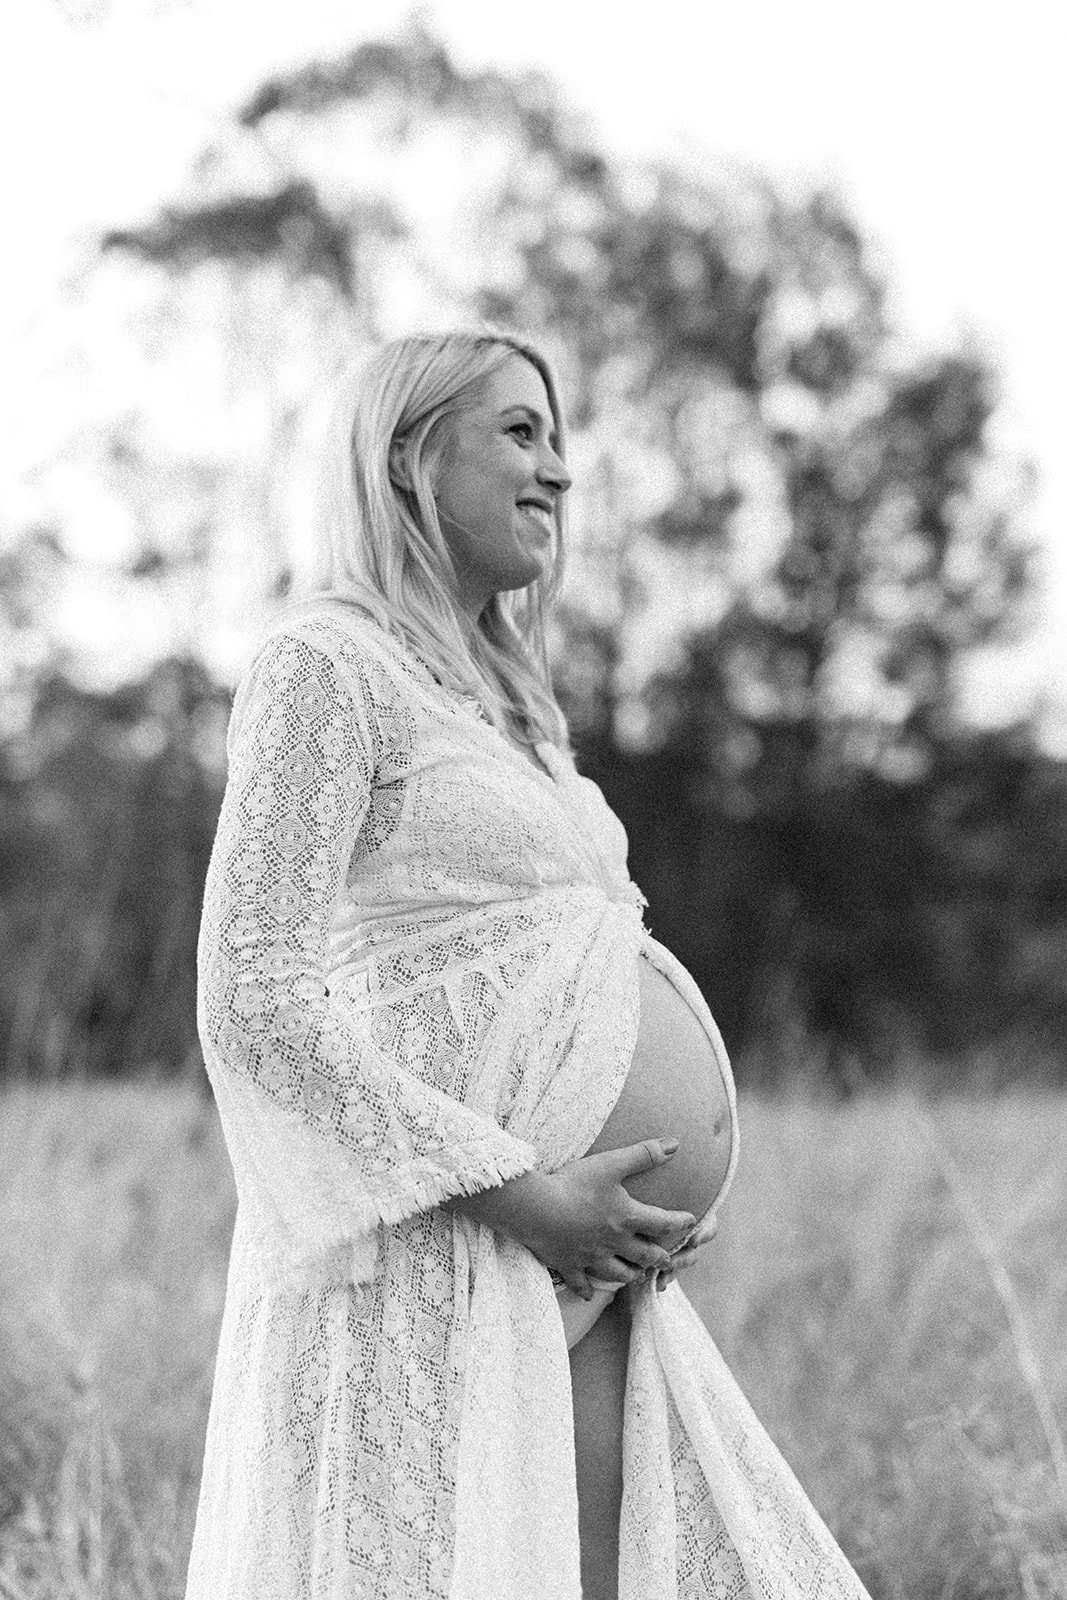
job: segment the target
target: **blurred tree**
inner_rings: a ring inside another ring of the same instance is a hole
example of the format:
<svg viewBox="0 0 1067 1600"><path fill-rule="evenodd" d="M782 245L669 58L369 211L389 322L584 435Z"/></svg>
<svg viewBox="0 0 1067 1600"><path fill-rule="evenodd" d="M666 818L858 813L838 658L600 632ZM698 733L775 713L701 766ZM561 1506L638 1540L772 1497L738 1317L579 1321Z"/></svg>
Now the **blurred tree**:
<svg viewBox="0 0 1067 1600"><path fill-rule="evenodd" d="M265 195L239 196L191 212L165 212L160 221L140 229L110 231L102 239L102 249L128 250L147 259L185 268L211 256L251 262L284 260L296 274L318 275L348 299L354 294L352 251L346 229L327 213L311 184L290 182Z"/></svg>
<svg viewBox="0 0 1067 1600"><path fill-rule="evenodd" d="M647 628L653 586L671 602L660 657L678 659L678 644L713 652L718 697L684 668L705 706L726 698L727 723L715 709L715 768L724 783L761 761L763 786L793 791L812 762L919 761L930 730L951 713L962 654L1004 633L1026 580L1028 551L1007 511L1019 481L977 492L975 471L989 454L982 432L995 403L991 372L977 355L948 355L919 368L901 364L885 322L884 285L838 200L824 191L788 205L757 175L732 190L655 166L639 170L606 158L541 73L462 72L417 17L400 36L268 79L237 111L236 126L201 161L214 193L105 240L182 269L194 262L274 259L291 274L316 274L350 297L357 243L372 238L387 272L419 249L417 222L397 199L398 162L381 148L429 147L444 130L459 136L451 151L495 150L486 178L424 271L464 309L549 333L564 356L586 487L578 489L578 562L588 580L572 587L571 610L612 615L622 634ZM271 170L302 173L265 193L233 192L234 171L248 168L247 133L253 132ZM620 715L615 703L612 730L634 743L663 738L640 715ZM347 141L372 129L374 167L346 165ZM615 695L625 699L628 651L623 637ZM383 273L362 276L369 301L382 299ZM324 196L342 164L346 181L331 211ZM471 253L479 271L463 283Z"/></svg>
<svg viewBox="0 0 1067 1600"><path fill-rule="evenodd" d="M562 368L576 472L568 592L555 635L558 680L585 763L629 824L633 869L651 898L653 924L700 978L733 1043L762 1043L768 1060L794 1015L841 1049L887 1061L904 1033L946 1049L981 1032L1058 1015L1063 993L1051 976L1067 916L1061 881L1043 883L1025 828L1063 844L1062 774L1037 760L1025 730L975 737L959 724L957 689L971 651L1010 639L1023 623L1031 556L1015 515L1031 469L994 458L985 429L997 402L991 365L977 349L913 360L887 325L885 278L838 197L826 190L789 202L751 171L722 179L609 157L543 74L460 70L418 15L398 35L270 78L251 94L197 165L192 195L143 224L110 231L103 250L148 262L172 319L164 377L196 329L229 383L228 414L252 442L241 458L192 450L182 476L185 523L204 530L204 567L227 548L259 553L260 590L278 593L288 581L286 482L299 470L296 417L353 343L396 327L475 315L518 324L547 339ZM118 439L126 496L157 505L159 442ZM148 541L148 566L168 563L165 529ZM975 866L979 837L998 870Z"/></svg>
<svg viewBox="0 0 1067 1600"><path fill-rule="evenodd" d="M20 739L0 747L0 878L5 886L0 923L3 970L15 979L0 990L0 1056L9 1075L53 1076L75 1070L106 1074L181 1067L196 1055L195 952L202 888L218 810L228 698L193 659L162 660L145 679L109 692L82 689L57 670L36 685L31 718Z"/></svg>

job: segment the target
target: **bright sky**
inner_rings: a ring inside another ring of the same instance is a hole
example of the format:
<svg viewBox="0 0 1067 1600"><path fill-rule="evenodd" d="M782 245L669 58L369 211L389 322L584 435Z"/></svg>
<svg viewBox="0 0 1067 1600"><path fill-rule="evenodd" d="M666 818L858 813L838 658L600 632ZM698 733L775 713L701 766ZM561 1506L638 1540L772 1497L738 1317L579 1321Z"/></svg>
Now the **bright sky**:
<svg viewBox="0 0 1067 1600"><path fill-rule="evenodd" d="M997 440L1037 461L1041 482L1029 521L1045 552L1047 600L1035 645L975 676L974 696L1009 708L1046 681L1062 709L1047 725L1050 742L1067 752L1067 457L1062 446L1067 335L1062 299L1067 242L1067 136L1059 5L1040 0L900 0L878 8L846 0L680 0L652 9L646 0L539 0L536 6L433 0L422 12L462 65L541 65L593 116L609 145L632 155L663 151L712 169L721 158L759 163L783 183L835 179L863 228L884 250L900 322L923 344L940 344L971 327L998 361L1004 381ZM292 7L234 0L4 0L0 49L9 64L0 110L8 217L22 218L20 244L0 257L0 347L17 347L47 311L78 241L98 227L141 218L184 187L189 165L221 111L266 71L391 30L409 13L398 0L302 0ZM70 21L91 10L101 18L91 26Z"/></svg>

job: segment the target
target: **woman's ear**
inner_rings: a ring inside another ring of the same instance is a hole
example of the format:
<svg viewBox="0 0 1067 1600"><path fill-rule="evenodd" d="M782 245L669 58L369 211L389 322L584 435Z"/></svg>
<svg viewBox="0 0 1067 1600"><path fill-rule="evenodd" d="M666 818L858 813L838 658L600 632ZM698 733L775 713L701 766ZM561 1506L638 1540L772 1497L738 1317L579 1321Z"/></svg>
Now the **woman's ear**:
<svg viewBox="0 0 1067 1600"><path fill-rule="evenodd" d="M407 440L395 437L390 440L388 455L388 468L390 478L394 485L410 492L414 492L414 486L407 455Z"/></svg>

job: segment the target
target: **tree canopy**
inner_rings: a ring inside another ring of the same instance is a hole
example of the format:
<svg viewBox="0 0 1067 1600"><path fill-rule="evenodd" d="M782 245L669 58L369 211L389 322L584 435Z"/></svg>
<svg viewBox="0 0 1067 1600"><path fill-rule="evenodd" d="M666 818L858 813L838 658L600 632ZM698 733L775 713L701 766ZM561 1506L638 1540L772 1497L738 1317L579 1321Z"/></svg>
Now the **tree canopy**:
<svg viewBox="0 0 1067 1600"><path fill-rule="evenodd" d="M887 276L840 197L827 187L789 199L756 171L713 174L613 156L543 74L461 69L421 20L395 35L274 76L256 88L199 158L187 194L101 238L101 265L123 259L154 275L155 301L140 327L145 361L174 380L180 351L211 349L182 405L214 417L216 443L175 456L144 418L118 417L107 448L119 495L142 498L144 541L130 580L155 585L179 558L200 578L181 592L208 633L224 622L235 571L263 597L286 591L307 525L293 508L311 480L300 415L352 345L402 326L479 318L516 325L545 340L561 368L574 467L568 585L553 637L556 678L583 758L629 825L635 870L658 921L703 984L733 1043L788 1074L779 1046L791 1027L883 1067L903 1041L949 1052L1024 1027L1043 1040L1062 1013L1067 874L1048 870L1064 854L1064 775L1038 753L1026 726L980 733L960 720L960 685L972 652L1015 639L1025 625L1034 558L1019 516L1033 468L994 453L987 426L998 405L996 370L980 348L913 355L887 315ZM197 763L184 714L183 757L207 775L189 871L201 870L219 764ZM165 452L178 513L160 518L157 485Z"/></svg>

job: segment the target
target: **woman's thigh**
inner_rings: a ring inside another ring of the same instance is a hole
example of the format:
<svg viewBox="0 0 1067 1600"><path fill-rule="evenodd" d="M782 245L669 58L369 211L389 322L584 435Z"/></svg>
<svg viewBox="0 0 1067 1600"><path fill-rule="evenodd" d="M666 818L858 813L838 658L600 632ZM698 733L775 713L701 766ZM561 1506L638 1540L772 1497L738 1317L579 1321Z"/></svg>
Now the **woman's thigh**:
<svg viewBox="0 0 1067 1600"><path fill-rule="evenodd" d="M630 1324L629 1299L625 1289L610 1301L593 1326L573 1349L570 1356L583 1592L591 1600L617 1595L618 1539L622 1492L622 1446Z"/></svg>
<svg viewBox="0 0 1067 1600"><path fill-rule="evenodd" d="M588 1333L620 1290L623 1285L600 1285L599 1280L594 1280L594 1292L592 1300L586 1301L573 1290L561 1285L556 1291L557 1304L562 1318L568 1351L572 1351Z"/></svg>

